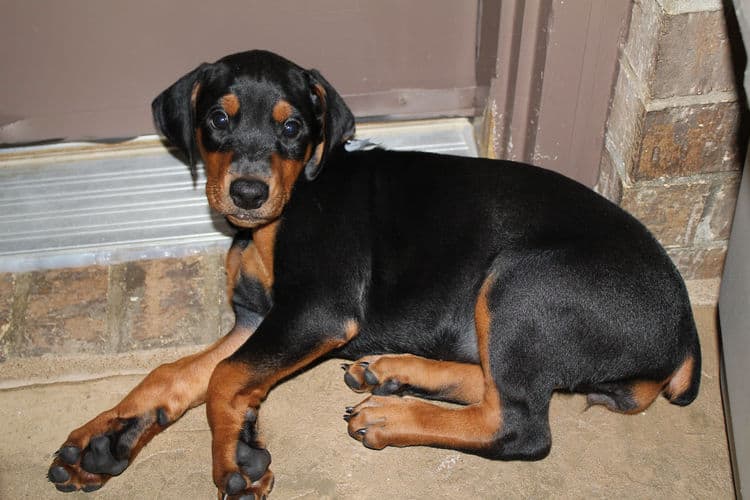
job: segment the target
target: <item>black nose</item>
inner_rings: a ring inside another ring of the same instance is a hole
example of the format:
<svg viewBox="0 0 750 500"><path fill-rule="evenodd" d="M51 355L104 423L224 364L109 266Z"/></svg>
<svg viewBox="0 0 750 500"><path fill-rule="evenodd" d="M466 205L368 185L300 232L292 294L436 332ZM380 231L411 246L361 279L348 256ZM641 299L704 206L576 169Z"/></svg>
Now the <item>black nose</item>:
<svg viewBox="0 0 750 500"><path fill-rule="evenodd" d="M235 205L240 208L247 209L255 209L261 206L268 198L268 185L263 182L255 180L248 180L240 179L232 182L230 186L230 195Z"/></svg>

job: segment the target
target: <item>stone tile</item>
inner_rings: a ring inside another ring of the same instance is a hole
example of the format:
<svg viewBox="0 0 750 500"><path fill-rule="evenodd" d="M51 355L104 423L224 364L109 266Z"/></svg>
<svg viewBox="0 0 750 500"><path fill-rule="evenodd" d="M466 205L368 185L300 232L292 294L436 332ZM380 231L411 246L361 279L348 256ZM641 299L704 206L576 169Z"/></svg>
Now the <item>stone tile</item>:
<svg viewBox="0 0 750 500"><path fill-rule="evenodd" d="M708 11L718 11L722 9L722 0L657 0L668 13L673 14L677 14L689 12Z"/></svg>
<svg viewBox="0 0 750 500"><path fill-rule="evenodd" d="M13 298L15 287L15 279L13 274L9 273L0 273L0 337L2 337L2 333L11 320L11 311L13 303Z"/></svg>
<svg viewBox="0 0 750 500"><path fill-rule="evenodd" d="M220 272L220 283L219 292L217 297L221 316L221 328L220 332L223 334L229 332L234 325L235 319L234 313L231 305L228 299L227 278L225 264L226 256L223 252L222 254L216 254L216 265Z"/></svg>
<svg viewBox="0 0 750 500"><path fill-rule="evenodd" d="M700 95L712 92L735 92L735 82L731 51L723 11L715 10L665 16L660 30L653 79L649 83L652 98Z"/></svg>
<svg viewBox="0 0 750 500"><path fill-rule="evenodd" d="M605 144L610 153L615 153L611 160L621 163L622 171L629 175L637 161L640 148L643 120L645 115L645 111L643 90L629 67L621 65L614 90L613 99L607 123L606 137ZM623 180L629 183L629 178Z"/></svg>
<svg viewBox="0 0 750 500"><path fill-rule="evenodd" d="M606 143L597 190L615 201L621 189L621 205L645 223L665 246L673 248L669 252L690 277L717 277L723 264L723 241L728 238L737 190L737 181L744 157L739 125L741 108L734 100L735 88L730 42L734 34L728 32L719 0L635 0L627 40L623 49L607 127Z"/></svg>
<svg viewBox="0 0 750 500"><path fill-rule="evenodd" d="M691 245L697 226L701 219L711 187L710 182L698 182L690 184L638 186L627 190L623 193L622 206L647 226L664 246L672 246L679 247Z"/></svg>
<svg viewBox="0 0 750 500"><path fill-rule="evenodd" d="M7 339L6 337L11 329L11 325L13 302L15 287L15 278L13 274L9 273L2 273L0 276L0 363L4 362L7 358L7 354L5 346L7 345Z"/></svg>
<svg viewBox="0 0 750 500"><path fill-rule="evenodd" d="M740 170L741 162L737 139L739 128L739 107L737 103L716 103L714 104L677 107L648 112L645 118L639 158L631 173L631 178L635 180L648 180L663 177L677 177L704 173Z"/></svg>
<svg viewBox="0 0 750 500"><path fill-rule="evenodd" d="M668 253L679 270L685 280L705 279L720 278L722 274L727 250L726 245L719 245L711 247L702 247L676 248L668 249Z"/></svg>
<svg viewBox="0 0 750 500"><path fill-rule="evenodd" d="M706 243L728 240L730 236L740 182L740 173L719 178L714 184L707 200L702 218L696 230L695 238L697 242Z"/></svg>
<svg viewBox="0 0 750 500"><path fill-rule="evenodd" d="M650 81L654 72L658 39L654 34L660 32L665 13L656 0L642 0L634 2L631 17L627 42L623 51L624 56L632 67L638 79L642 82Z"/></svg>
<svg viewBox="0 0 750 500"><path fill-rule="evenodd" d="M106 352L110 346L106 328L108 273L108 268L100 266L81 268L33 272L28 274L28 293L23 311L16 311L20 317L15 334L15 343L11 348L11 354L19 356L31 356L49 353L62 354Z"/></svg>
<svg viewBox="0 0 750 500"><path fill-rule="evenodd" d="M602 157L600 165L599 178L594 188L595 191L611 201L618 204L621 202L623 188L622 181L608 150L605 148L602 152Z"/></svg>
<svg viewBox="0 0 750 500"><path fill-rule="evenodd" d="M202 254L186 258L131 262L119 266L118 272L122 274L122 310L118 319L120 339L119 351L165 346L210 343L220 336L221 317L219 304L221 299L222 277L214 259L209 255Z"/></svg>

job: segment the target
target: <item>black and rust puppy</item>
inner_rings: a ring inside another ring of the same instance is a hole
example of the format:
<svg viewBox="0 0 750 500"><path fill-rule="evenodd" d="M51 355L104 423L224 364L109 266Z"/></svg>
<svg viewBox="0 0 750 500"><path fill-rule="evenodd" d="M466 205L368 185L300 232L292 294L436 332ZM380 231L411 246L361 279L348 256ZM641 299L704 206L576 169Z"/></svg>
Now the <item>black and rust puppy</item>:
<svg viewBox="0 0 750 500"><path fill-rule="evenodd" d="M640 223L613 204L583 186L550 171L511 162L381 150L347 152L343 144L354 135L354 118L342 99L317 71L304 69L272 53L252 50L197 67L154 100L155 123L168 140L191 160L199 153L207 173L206 193L211 206L241 229L226 261L237 324L228 335L203 352L156 369L119 404L69 435L48 474L60 491L93 490L124 470L149 440L191 408L205 401L213 438L213 479L221 494L244 498L262 498L273 486L269 455L257 438L256 419L262 400L276 383L324 357L358 360L345 366L345 382L356 391L374 394L346 412L349 434L369 448L422 445L451 448L495 459L539 460L550 451L549 404L553 390L587 393L588 401L622 413L640 412L662 392L673 404L686 405L698 395L701 355L685 285L664 250ZM434 405L429 399L453 401L460 406Z"/></svg>

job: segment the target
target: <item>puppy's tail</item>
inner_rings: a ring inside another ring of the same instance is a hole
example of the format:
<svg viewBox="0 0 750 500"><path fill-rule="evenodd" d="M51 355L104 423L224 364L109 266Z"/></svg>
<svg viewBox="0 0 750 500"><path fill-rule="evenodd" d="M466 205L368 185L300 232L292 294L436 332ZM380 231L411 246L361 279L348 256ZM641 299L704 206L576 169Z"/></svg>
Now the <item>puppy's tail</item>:
<svg viewBox="0 0 750 500"><path fill-rule="evenodd" d="M701 352L696 327L691 313L689 311L683 321L683 331L688 340L690 346L683 361L673 374L664 389L664 395L668 398L671 403L682 406L688 405L697 397L700 385L701 369Z"/></svg>

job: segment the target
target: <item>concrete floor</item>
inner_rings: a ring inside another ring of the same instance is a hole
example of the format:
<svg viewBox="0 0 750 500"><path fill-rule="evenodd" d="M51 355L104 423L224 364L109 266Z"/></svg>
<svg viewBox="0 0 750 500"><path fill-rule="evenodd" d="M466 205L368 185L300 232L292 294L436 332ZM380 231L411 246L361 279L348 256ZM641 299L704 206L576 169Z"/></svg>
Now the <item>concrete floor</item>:
<svg viewBox="0 0 750 500"><path fill-rule="evenodd" d="M704 355L702 392L692 405L681 409L660 398L645 413L626 417L596 407L584 412L584 396L556 395L551 404L552 453L540 462L494 462L448 450L422 448L367 450L348 436L342 416L345 406L358 402L362 397L346 389L337 361L323 364L281 385L271 393L261 412L261 425L273 457L276 486L272 497L280 499L461 498L734 498L719 388L715 306L696 306L696 314ZM59 494L45 477L52 454L72 429L118 401L143 376L121 373L140 373L185 351L181 349L144 351L125 355L18 360L0 365L0 424L0 499L78 498L137 499L216 498L210 474L210 436L203 407L194 410L146 447L129 469L96 493Z"/></svg>

